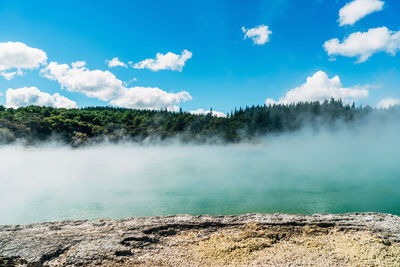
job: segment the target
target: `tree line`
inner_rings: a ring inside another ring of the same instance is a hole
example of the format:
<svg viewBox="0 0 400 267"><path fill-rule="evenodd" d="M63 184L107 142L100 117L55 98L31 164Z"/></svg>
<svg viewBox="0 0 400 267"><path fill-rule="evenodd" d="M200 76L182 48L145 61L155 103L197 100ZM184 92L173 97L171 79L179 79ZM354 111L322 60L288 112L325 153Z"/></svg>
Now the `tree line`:
<svg viewBox="0 0 400 267"><path fill-rule="evenodd" d="M178 139L183 142L194 142L198 143L211 142L233 143L252 140L269 134L296 131L307 125L311 127L334 127L339 123L353 123L360 121L368 115L373 114L380 116L394 116L400 119L400 112L398 107L384 110L380 110L365 106L356 107L354 103L350 105L338 100L331 99L323 102L308 102L284 105L268 105L246 107L233 110L225 117L212 116L212 112L206 115L197 115L186 112L172 112L165 110L140 110L111 107L91 107L76 109L70 109L34 106L21 107L16 109L0 106L0 143L24 142L26 144L56 140L69 145L76 146L104 141L117 142L123 140L138 142L146 140L158 140L162 141Z"/></svg>

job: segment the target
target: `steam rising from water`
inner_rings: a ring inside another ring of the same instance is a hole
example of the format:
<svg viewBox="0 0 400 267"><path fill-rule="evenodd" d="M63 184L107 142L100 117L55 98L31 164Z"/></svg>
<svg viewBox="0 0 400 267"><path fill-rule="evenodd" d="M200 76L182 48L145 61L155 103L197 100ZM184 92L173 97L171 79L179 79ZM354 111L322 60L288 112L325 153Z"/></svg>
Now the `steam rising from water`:
<svg viewBox="0 0 400 267"><path fill-rule="evenodd" d="M200 214L232 214L254 212L280 212L297 213L371 211L400 214L400 154L399 123L369 124L352 129L343 129L339 131L309 131L305 129L300 132L269 137L257 144L245 144L217 146L161 145L141 146L132 144L106 145L75 149L54 145L31 148L15 146L4 146L0 148L0 223L4 224L69 219L95 219L105 217L117 218L132 216L162 215L179 213Z"/></svg>

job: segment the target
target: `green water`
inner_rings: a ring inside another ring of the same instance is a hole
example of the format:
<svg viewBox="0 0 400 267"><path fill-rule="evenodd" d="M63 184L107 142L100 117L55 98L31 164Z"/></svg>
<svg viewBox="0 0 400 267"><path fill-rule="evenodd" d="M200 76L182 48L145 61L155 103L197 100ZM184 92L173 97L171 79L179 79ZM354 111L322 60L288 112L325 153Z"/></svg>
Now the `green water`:
<svg viewBox="0 0 400 267"><path fill-rule="evenodd" d="M310 135L279 137L271 139L256 145L202 146L152 146L140 147L131 145L105 146L74 150L63 147L53 147L29 149L6 147L0 149L1 188L0 193L0 224L14 224L67 219L89 219L176 214L208 214L273 213L277 212L310 214L320 212L338 213L351 212L384 212L400 215L400 142L383 133L366 137L329 135L319 136Z"/></svg>

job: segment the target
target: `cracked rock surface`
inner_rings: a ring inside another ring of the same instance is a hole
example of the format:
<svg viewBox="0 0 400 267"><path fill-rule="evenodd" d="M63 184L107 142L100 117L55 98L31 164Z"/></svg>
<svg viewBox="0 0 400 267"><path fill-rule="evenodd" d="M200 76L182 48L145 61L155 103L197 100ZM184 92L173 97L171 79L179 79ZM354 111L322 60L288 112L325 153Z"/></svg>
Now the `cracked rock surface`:
<svg viewBox="0 0 400 267"><path fill-rule="evenodd" d="M352 266L356 263L362 266L400 266L400 217L388 214L374 213L348 213L340 214L290 215L286 214L251 214L227 216L198 216L180 215L149 217L137 217L118 220L105 219L96 221L85 220L49 222L24 225L0 225L0 266L227 266L250 266Z"/></svg>

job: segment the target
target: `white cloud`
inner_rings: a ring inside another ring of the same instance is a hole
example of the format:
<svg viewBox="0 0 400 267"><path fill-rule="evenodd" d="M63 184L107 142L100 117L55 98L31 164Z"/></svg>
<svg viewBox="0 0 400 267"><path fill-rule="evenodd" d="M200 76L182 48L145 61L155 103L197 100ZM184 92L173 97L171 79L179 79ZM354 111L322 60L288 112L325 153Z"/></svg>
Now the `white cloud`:
<svg viewBox="0 0 400 267"><path fill-rule="evenodd" d="M81 68L85 66L86 65L86 61L77 61L72 63L71 64L72 68Z"/></svg>
<svg viewBox="0 0 400 267"><path fill-rule="evenodd" d="M206 115L210 113L210 110L198 109L197 110L189 111L189 113L199 115ZM226 117L226 114L222 112L214 111L212 111L212 115L218 117Z"/></svg>
<svg viewBox="0 0 400 267"><path fill-rule="evenodd" d="M283 104L282 102L278 101L275 100L271 98L267 98L265 102L265 105L269 106L277 104Z"/></svg>
<svg viewBox="0 0 400 267"><path fill-rule="evenodd" d="M356 86L352 88L344 88L340 80L339 76L335 76L330 79L326 73L322 71L318 71L312 76L307 78L306 82L300 86L290 90L282 97L277 101L269 98L265 100L266 105L279 104L286 104L302 102L318 101L322 102L326 99L341 99L345 102L349 102L358 99L368 97L369 93L368 90Z"/></svg>
<svg viewBox="0 0 400 267"><path fill-rule="evenodd" d="M0 75L4 77L6 80L10 80L14 78L14 77L17 73L17 71L13 72L1 72Z"/></svg>
<svg viewBox="0 0 400 267"><path fill-rule="evenodd" d="M347 3L344 7L339 10L339 20L340 26L348 25L352 25L359 20L365 16L374 12L379 11L383 9L384 2L377 0L354 0L354 1Z"/></svg>
<svg viewBox="0 0 400 267"><path fill-rule="evenodd" d="M128 81L124 81L123 84L126 88L127 87L131 84L138 81L138 80L135 76L134 78Z"/></svg>
<svg viewBox="0 0 400 267"><path fill-rule="evenodd" d="M366 32L356 32L351 34L341 42L336 38L328 41L323 45L328 55L340 55L348 57L358 57L357 63L361 63L364 62L375 53L380 52L384 52L395 55L400 48L400 31L391 31L384 27L370 29Z"/></svg>
<svg viewBox="0 0 400 267"><path fill-rule="evenodd" d="M76 102L73 101L57 93L53 95L46 93L41 91L35 87L22 87L24 88L13 89L11 88L6 91L6 106L15 108L23 106L33 105L44 106L50 106L58 108L77 108Z"/></svg>
<svg viewBox="0 0 400 267"><path fill-rule="evenodd" d="M166 53L168 54L157 53L156 59L147 59L137 63L132 66L136 69L149 69L153 71L166 70L170 70L177 71L181 72L184 66L186 61L192 57L192 53L187 50L183 50L182 54L178 55L171 52Z"/></svg>
<svg viewBox="0 0 400 267"><path fill-rule="evenodd" d="M0 71L10 70L15 69L19 70L24 69L32 69L37 68L41 65L46 64L47 56L45 52L39 49L32 48L23 43L19 42L4 42L0 44ZM9 74L8 77L11 78L14 76Z"/></svg>
<svg viewBox="0 0 400 267"><path fill-rule="evenodd" d="M23 74L22 70L19 69L13 72L0 72L0 75L4 77L6 80L10 80L14 78L16 76L22 76Z"/></svg>
<svg viewBox="0 0 400 267"><path fill-rule="evenodd" d="M383 99L377 104L377 108L383 109L387 109L388 108L396 105L400 105L400 99L390 98L385 98L387 99Z"/></svg>
<svg viewBox="0 0 400 267"><path fill-rule="evenodd" d="M272 31L270 31L268 26L262 25L256 27L255 28L247 29L244 27L242 27L243 34L244 32L245 34L244 39L251 38L256 45L262 45L269 41L269 35L272 34Z"/></svg>
<svg viewBox="0 0 400 267"><path fill-rule="evenodd" d="M122 107L144 109L158 109L165 108L175 110L177 104L183 101L191 100L190 94L184 91L177 93L168 93L158 88L148 87L135 87L129 88L125 87L122 81L117 79L115 75L108 71L94 70L90 70L85 67L78 67L72 68L66 64L59 64L55 62L51 62L48 66L41 70L43 76L53 80L57 80L61 84L62 88L72 92L79 92L84 94L89 97L96 98L105 101L110 101L111 104Z"/></svg>
<svg viewBox="0 0 400 267"><path fill-rule="evenodd" d="M116 78L115 75L108 71L95 70L91 71L85 67L78 67L76 63L73 68L66 64L59 64L55 62L51 62L46 67L41 70L42 75L47 78L58 81L65 90L69 91L82 93L91 98L97 98L104 101L108 101L120 95L123 88L122 81Z"/></svg>
<svg viewBox="0 0 400 267"><path fill-rule="evenodd" d="M107 64L109 68L118 67L118 66L127 68L127 65L119 60L117 57L114 57L114 58L110 60L106 60Z"/></svg>
<svg viewBox="0 0 400 267"><path fill-rule="evenodd" d="M180 109L174 106L181 102L191 100L192 98L189 93L184 91L177 93L168 93L158 88L148 87L134 87L130 88L125 88L120 96L109 103L122 107L144 109L159 109L166 108L172 110Z"/></svg>

